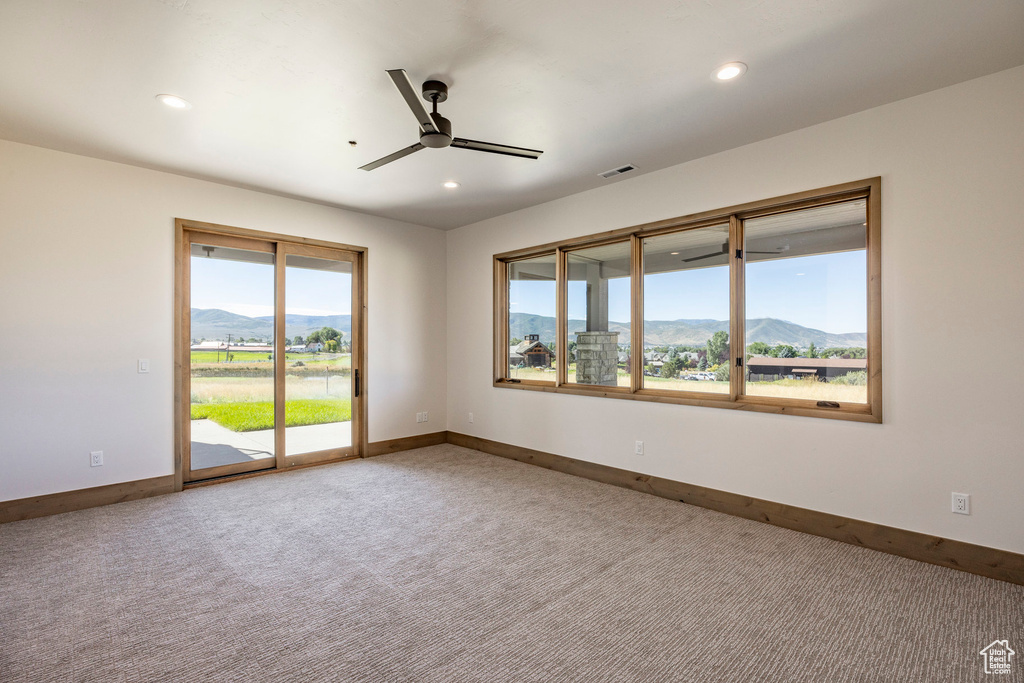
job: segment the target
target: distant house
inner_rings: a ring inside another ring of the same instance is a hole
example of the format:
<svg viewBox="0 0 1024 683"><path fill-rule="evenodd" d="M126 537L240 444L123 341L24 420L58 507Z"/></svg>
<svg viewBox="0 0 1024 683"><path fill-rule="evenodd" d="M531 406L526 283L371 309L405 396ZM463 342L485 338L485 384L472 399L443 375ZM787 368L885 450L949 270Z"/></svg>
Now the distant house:
<svg viewBox="0 0 1024 683"><path fill-rule="evenodd" d="M322 351L325 345L317 341L312 343L303 345L295 345L287 347L286 351L293 353L310 353Z"/></svg>
<svg viewBox="0 0 1024 683"><path fill-rule="evenodd" d="M525 340L516 345L509 348L509 364L513 366L522 365L526 367L550 367L555 355L548 347L539 341L539 334L527 334Z"/></svg>
<svg viewBox="0 0 1024 683"><path fill-rule="evenodd" d="M191 345L190 349L193 351L226 351L228 347L227 343L222 341L204 341Z"/></svg>
<svg viewBox="0 0 1024 683"><path fill-rule="evenodd" d="M660 372L661 368L668 359L668 354L659 352L648 352L644 354L644 367L651 366L654 368L655 372Z"/></svg>
<svg viewBox="0 0 1024 683"><path fill-rule="evenodd" d="M262 353L273 353L273 346L266 344L244 343L246 344L234 345L228 346L228 350L232 352L246 352L253 353L257 352Z"/></svg>
<svg viewBox="0 0 1024 683"><path fill-rule="evenodd" d="M810 376L826 379L837 377L856 371L862 371L867 369L867 359L819 358L781 358L754 356L747 361L748 370L752 381L770 381L783 378L798 378Z"/></svg>

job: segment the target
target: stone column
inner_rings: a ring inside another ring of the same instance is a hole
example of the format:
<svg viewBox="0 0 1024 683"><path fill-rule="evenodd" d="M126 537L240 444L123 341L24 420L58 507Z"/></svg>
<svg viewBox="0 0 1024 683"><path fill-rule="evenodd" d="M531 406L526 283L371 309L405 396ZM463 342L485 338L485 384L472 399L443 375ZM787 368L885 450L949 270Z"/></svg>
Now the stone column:
<svg viewBox="0 0 1024 683"><path fill-rule="evenodd" d="M617 342L619 333L606 331L581 331L576 333L576 382L582 384L617 386L618 347Z"/></svg>

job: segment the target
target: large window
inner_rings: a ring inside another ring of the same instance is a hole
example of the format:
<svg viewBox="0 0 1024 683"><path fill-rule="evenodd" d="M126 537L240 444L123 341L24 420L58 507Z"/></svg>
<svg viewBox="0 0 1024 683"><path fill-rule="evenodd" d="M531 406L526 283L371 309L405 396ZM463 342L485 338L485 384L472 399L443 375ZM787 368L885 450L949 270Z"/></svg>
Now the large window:
<svg viewBox="0 0 1024 683"><path fill-rule="evenodd" d="M495 386L877 422L881 421L880 276L880 182L877 178L572 240L495 256Z"/></svg>

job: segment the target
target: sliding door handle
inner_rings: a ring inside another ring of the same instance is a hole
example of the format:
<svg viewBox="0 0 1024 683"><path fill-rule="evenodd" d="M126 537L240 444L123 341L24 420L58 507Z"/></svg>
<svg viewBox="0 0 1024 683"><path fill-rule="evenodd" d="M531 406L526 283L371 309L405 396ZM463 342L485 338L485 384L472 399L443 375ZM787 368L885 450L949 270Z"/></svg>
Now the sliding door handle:
<svg viewBox="0 0 1024 683"><path fill-rule="evenodd" d="M359 369L354 369L354 382L353 397L360 397L360 373Z"/></svg>

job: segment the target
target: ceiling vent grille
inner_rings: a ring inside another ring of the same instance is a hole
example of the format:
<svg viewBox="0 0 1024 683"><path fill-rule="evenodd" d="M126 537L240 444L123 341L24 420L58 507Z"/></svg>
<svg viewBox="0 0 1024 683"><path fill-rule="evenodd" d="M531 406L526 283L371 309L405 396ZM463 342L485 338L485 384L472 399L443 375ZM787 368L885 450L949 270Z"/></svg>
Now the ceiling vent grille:
<svg viewBox="0 0 1024 683"><path fill-rule="evenodd" d="M631 171L636 169L635 165L630 164L623 166L598 174L598 175L606 179Z"/></svg>

